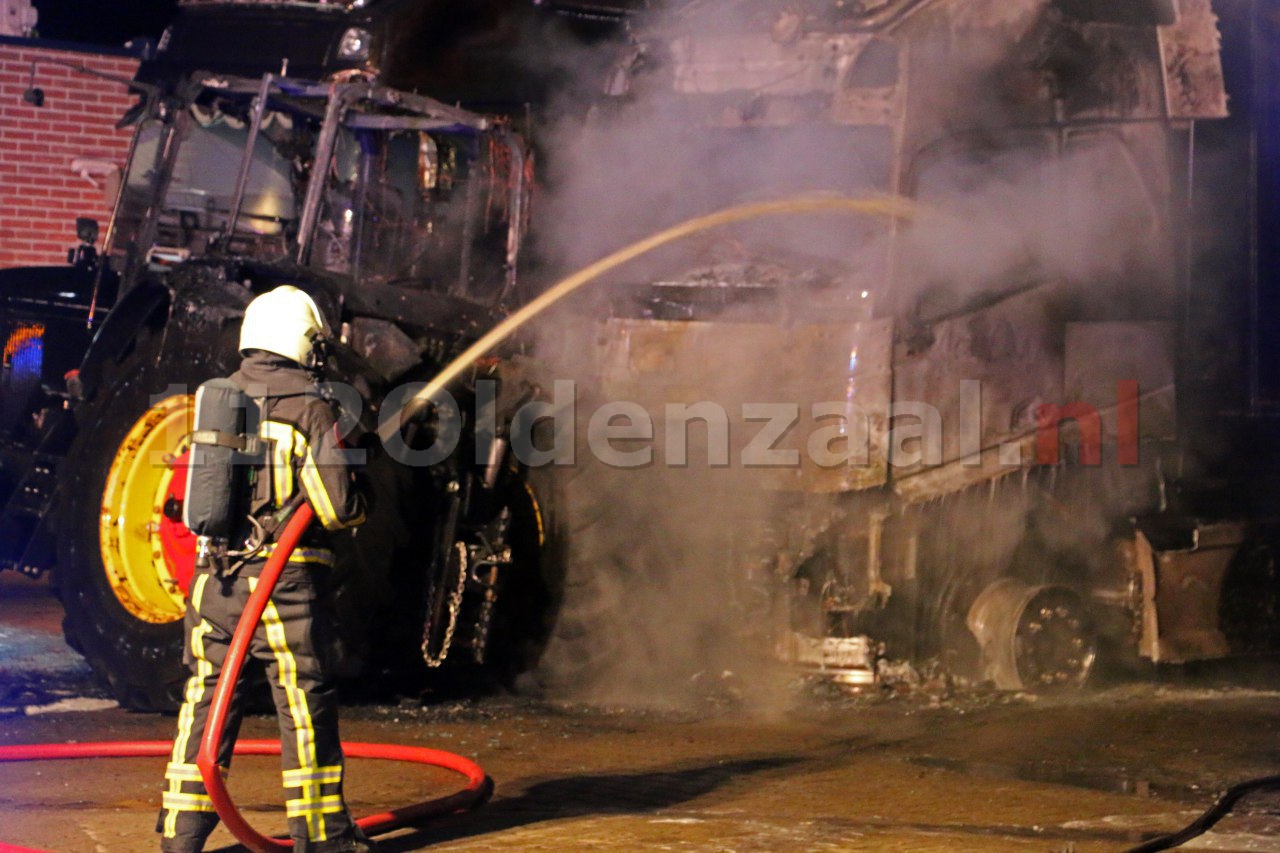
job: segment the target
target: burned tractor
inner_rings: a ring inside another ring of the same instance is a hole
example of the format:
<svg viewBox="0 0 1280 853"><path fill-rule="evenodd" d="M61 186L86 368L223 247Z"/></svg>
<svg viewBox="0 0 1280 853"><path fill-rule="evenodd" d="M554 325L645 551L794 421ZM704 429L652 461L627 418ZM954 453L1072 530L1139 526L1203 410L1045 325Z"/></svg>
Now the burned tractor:
<svg viewBox="0 0 1280 853"><path fill-rule="evenodd" d="M343 381L330 388L344 411L349 444L375 426L388 391L426 378L520 298L517 270L533 162L524 141L504 122L378 84L359 72L320 82L269 74L252 80L204 72L143 88L129 162L100 263L91 257L72 271L93 309L66 324L76 337L46 325L34 344L87 342L86 319L98 316L92 342L61 393L54 382L9 383L7 393L26 392L24 431L16 430L6 519L11 562L43 567L56 558L55 585L66 609L65 634L126 706L160 708L175 704L181 684L181 619L194 561L194 540L180 521L193 392L200 382L235 369L238 320L251 297L282 283L293 284L314 295L336 334L329 365ZM439 662L451 648L453 657L512 671L538 626L505 626L504 578L516 564L536 578L544 541L537 502L501 435L501 415L487 411L492 428L476 427L475 382L501 385L501 358L477 367L457 391L459 419L406 423L398 445L400 462L382 456L367 466L374 507L366 532L343 543L343 563L365 580L346 602L349 657L367 669L403 667L405 657ZM408 462L446 437L458 451L426 468ZM516 594L524 613L541 596L536 582ZM45 372L74 367L48 352ZM397 661L378 652L390 646L406 653Z"/></svg>

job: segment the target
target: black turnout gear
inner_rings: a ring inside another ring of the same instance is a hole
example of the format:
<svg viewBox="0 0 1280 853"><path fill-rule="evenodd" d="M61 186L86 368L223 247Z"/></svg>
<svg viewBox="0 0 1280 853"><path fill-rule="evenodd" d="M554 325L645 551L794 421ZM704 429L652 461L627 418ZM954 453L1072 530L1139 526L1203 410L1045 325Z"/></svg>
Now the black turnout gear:
<svg viewBox="0 0 1280 853"><path fill-rule="evenodd" d="M319 394L308 372L289 360L257 351L248 354L232 380L261 406L260 434L267 447L266 462L257 470L251 507L264 518L288 504L300 488L324 529L313 526L288 561L250 644L250 660L263 664L276 706L282 745L282 775L289 831L299 852L331 853L372 849L350 817L342 793L344 763L338 733L338 707L332 674L335 625L328 594L333 557L327 533L363 522L362 504L338 441L334 409ZM195 764L214 689L235 627L274 544L269 542L232 572L225 562L197 571L187 598L185 659L193 672L187 683L158 822L162 850L177 853L200 850L219 820ZM218 764L228 768L243 711L238 700L230 710ZM242 533L251 535L255 527L246 520Z"/></svg>

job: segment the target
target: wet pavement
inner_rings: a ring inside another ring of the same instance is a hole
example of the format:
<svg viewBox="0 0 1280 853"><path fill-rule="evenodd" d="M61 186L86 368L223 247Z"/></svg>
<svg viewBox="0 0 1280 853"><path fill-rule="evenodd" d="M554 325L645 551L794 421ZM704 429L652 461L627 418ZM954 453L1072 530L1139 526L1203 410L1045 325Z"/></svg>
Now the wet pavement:
<svg viewBox="0 0 1280 853"><path fill-rule="evenodd" d="M764 714L720 702L692 713L586 708L512 696L351 706L343 710L346 739L429 745L479 760L496 782L495 799L481 810L383 838L384 850L634 850L744 851L809 850L958 851L1023 850L1062 853L1120 850L1191 820L1230 784L1280 771L1280 680L1255 675L1248 679L1117 685L1071 698L1042 698L982 691L877 693L850 697L811 689L796 692L789 707ZM41 585L13 577L0 579L0 744L170 738L174 718L119 710L92 683L83 662L60 642L60 608ZM0 765L0 841L60 851L131 851L152 849L163 761L156 758ZM347 789L351 807L361 815L447 792L455 781L442 771L352 759ZM1258 794L1188 849L1280 850L1280 795ZM284 826L274 758L238 759L230 787L252 823L270 833ZM244 737L273 737L274 720L261 715L245 721ZM239 850L224 830L217 831L209 850Z"/></svg>

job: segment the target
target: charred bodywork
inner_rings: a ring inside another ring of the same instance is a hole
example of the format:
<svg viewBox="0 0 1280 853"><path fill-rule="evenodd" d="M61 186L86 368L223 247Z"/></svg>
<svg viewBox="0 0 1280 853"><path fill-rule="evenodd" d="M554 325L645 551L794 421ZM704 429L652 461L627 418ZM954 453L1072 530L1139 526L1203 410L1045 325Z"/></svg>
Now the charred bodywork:
<svg viewBox="0 0 1280 853"><path fill-rule="evenodd" d="M253 79L198 70L152 84L131 119L136 125L131 154L101 260L85 249L77 266L38 276L11 270L26 286L6 291L6 412L14 459L26 464L22 479L9 486L5 541L16 563L38 573L57 560L55 579L66 608L65 633L125 704L161 708L174 702L182 676L180 622L191 570L189 533L179 523L192 390L205 378L235 369L239 319L253 295L287 282L315 296L335 334L329 362L350 443L376 425L388 390L427 378L520 298L517 271L533 165L526 146L505 122L380 84L364 72L322 81L268 74ZM441 662L450 644L457 659L514 670L519 649L511 634L527 642L541 630L536 622L490 643L490 627L510 622L501 594L511 567L531 568L516 583L522 604L538 601L538 503L500 437L502 413L479 425L469 405L479 378L501 385L501 360L493 360L454 389L467 419L451 426L459 452L426 468L407 461L443 429L434 418L404 425L395 458L378 457L368 465L375 504L364 536L342 542L346 571L365 566L343 603L351 633L346 639L355 667L395 668Z"/></svg>
<svg viewBox="0 0 1280 853"><path fill-rule="evenodd" d="M871 225L854 242L814 252L845 264L842 272L803 262L767 230L740 232L738 247L710 246L689 273L671 269L619 288L608 320L585 336L605 398L639 401L661 425L664 404L717 400L732 416L750 398L800 402L799 415L773 450L795 453L796 465L753 474L745 487L771 491L766 513L744 526L772 528L755 554L721 553L741 562L738 577L778 600L769 634L784 657L852 684L874 680L878 657L941 660L954 670L1014 688L1080 684L1100 651L1174 662L1229 655L1227 589L1261 520L1204 526L1234 510L1224 502L1186 500L1198 473L1175 483L1204 445L1180 414L1204 406L1194 382L1184 387L1193 256L1191 199L1198 123L1227 117L1217 17L1208 0L1140 3L903 1L847 4L740 4L730 21L720 8L691 3L637 15L594 120L602 162L630 110L686 123L667 135L710 153L699 164L776 139L739 163L755 174L675 193L655 177L654 199L689 216L760 191L830 190L899 194L921 203L916 222ZM820 462L805 448L819 430L810 402L846 403L844 444ZM734 457L760 429L744 418L728 425ZM665 152L630 168L658 176L675 156ZM771 158L792 149L797 162L779 170Z"/></svg>

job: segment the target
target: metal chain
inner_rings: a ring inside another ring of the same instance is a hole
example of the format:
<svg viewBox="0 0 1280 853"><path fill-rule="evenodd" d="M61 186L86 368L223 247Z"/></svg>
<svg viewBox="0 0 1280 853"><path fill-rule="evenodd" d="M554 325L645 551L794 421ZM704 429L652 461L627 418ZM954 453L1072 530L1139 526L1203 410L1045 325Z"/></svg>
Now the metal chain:
<svg viewBox="0 0 1280 853"><path fill-rule="evenodd" d="M461 608L468 572L468 553L466 544L458 540L454 545L458 558L457 584L450 596L449 607L449 619L438 657L430 652L430 623L424 633L422 649L423 658L429 668L438 668L443 664L449 653Z"/></svg>

